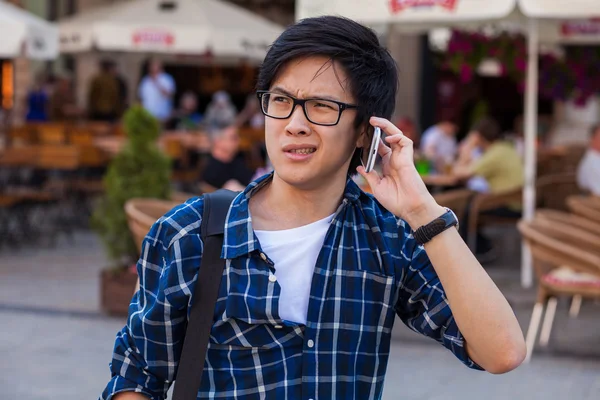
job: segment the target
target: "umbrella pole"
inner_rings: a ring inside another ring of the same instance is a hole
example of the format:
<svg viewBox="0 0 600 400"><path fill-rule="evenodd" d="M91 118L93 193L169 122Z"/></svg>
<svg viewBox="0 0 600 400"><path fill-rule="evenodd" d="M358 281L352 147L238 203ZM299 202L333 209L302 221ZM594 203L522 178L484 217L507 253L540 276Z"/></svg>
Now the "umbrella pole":
<svg viewBox="0 0 600 400"><path fill-rule="evenodd" d="M536 146L538 113L537 101L538 97L538 63L539 39L538 20L534 18L529 18L528 23L528 65L526 81L525 106L525 158L524 162L525 170L525 184L523 192L523 217L527 222L532 220L535 212L536 192L535 182L536 178L536 166L537 150ZM522 258L521 281L523 287L531 287L533 282L532 256L529 248L523 241L522 248Z"/></svg>

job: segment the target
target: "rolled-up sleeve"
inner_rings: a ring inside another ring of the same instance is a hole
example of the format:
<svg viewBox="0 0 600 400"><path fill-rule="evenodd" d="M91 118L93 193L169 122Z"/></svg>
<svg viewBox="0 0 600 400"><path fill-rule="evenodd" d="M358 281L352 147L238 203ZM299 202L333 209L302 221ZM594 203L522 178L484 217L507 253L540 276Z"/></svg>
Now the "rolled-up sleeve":
<svg viewBox="0 0 600 400"><path fill-rule="evenodd" d="M135 294L129 307L127 325L117 334L110 368L112 377L101 396L102 400L112 399L115 394L128 391L140 392L153 400L164 399L169 388L175 377L184 337L187 320L187 312L197 277L202 251L202 243L199 234L192 234L200 225L200 213L196 212L192 213L194 218L187 218L187 204L174 209L154 224L145 239L142 248L142 254L137 264L137 268L140 279L140 290Z"/></svg>
<svg viewBox="0 0 600 400"><path fill-rule="evenodd" d="M416 332L434 339L451 351L459 360L470 368L482 370L467 354L464 338L457 325L454 318L444 290L438 276L423 247L418 245L406 227L404 233L405 242L402 250L405 261L401 267L402 269L398 300L395 307L397 314L408 327Z"/></svg>

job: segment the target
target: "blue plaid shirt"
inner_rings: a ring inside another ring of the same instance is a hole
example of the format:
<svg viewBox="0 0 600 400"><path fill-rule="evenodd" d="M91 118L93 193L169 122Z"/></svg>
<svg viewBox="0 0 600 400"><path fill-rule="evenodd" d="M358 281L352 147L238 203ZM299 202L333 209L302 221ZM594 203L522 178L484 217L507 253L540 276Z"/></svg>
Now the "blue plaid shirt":
<svg viewBox="0 0 600 400"><path fill-rule="evenodd" d="M198 398L245 399L381 399L390 348L391 333L396 314L412 329L436 340L449 349L468 367L479 368L466 354L463 338L455 322L442 286L423 248L416 244L408 224L381 207L373 197L362 192L352 180L348 180L343 201L333 218L313 273L306 326L280 319L278 312L281 289L278 283L268 279L277 269L254 235L249 209L249 198L270 179L268 175L252 183L234 201L227 217L222 255L226 262ZM133 298L129 311L128 324L117 335L111 366L112 377L101 398L108 400L116 393L133 390L144 394L154 400L163 399L175 376L203 250L200 232L203 203L201 196L177 207L155 223L145 239L138 267L142 288Z"/></svg>

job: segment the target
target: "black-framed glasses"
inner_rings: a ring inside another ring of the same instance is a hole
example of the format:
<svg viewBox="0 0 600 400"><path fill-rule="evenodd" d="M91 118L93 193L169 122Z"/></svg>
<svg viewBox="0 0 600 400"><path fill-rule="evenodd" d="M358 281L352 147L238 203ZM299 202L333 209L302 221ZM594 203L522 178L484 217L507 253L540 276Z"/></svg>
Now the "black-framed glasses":
<svg viewBox="0 0 600 400"><path fill-rule="evenodd" d="M345 109L356 109L357 105L348 104L332 100L315 98L303 99L298 99L291 96L276 92L262 91L257 91L257 95L261 103L261 110L266 116L277 119L286 119L290 117L298 104L302 107L305 117L313 124L325 126L332 126L338 124L342 114Z"/></svg>

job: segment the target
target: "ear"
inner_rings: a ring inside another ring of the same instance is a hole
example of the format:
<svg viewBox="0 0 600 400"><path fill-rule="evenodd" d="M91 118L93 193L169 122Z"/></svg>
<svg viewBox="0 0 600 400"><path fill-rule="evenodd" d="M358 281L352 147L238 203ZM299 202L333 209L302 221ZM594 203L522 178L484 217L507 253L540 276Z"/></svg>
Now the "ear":
<svg viewBox="0 0 600 400"><path fill-rule="evenodd" d="M368 129L368 125L365 125L358 128L359 132L360 132L357 138L356 147L357 148L365 148L369 146L368 140L369 141Z"/></svg>

